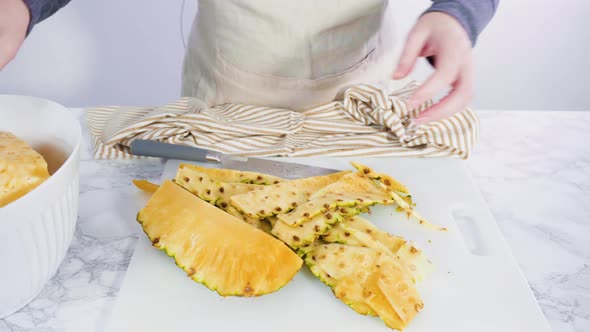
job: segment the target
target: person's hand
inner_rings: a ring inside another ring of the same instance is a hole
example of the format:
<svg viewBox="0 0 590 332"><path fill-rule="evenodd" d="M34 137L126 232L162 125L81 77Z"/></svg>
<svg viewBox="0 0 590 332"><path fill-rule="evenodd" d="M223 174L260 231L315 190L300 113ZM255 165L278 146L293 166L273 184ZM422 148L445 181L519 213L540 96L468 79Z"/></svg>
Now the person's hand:
<svg viewBox="0 0 590 332"><path fill-rule="evenodd" d="M0 0L0 71L4 68L6 64L12 60L25 39L30 19L30 16L28 8L23 0Z"/></svg>
<svg viewBox="0 0 590 332"><path fill-rule="evenodd" d="M423 112L415 119L414 123L419 124L442 119L464 109L471 100L472 92L472 45L467 33L460 23L450 15L438 12L431 12L423 15L418 21L408 36L397 67L392 78L399 79L406 77L412 70L419 57L434 57L434 63L435 71L410 97L407 101L408 108L413 109L429 99L442 92L447 88L451 87L449 94Z"/></svg>

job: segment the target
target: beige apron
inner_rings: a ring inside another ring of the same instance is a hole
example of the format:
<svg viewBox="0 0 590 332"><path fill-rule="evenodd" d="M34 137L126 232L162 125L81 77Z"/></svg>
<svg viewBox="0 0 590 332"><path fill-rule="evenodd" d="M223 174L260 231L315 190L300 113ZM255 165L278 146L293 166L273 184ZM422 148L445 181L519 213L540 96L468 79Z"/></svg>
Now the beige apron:
<svg viewBox="0 0 590 332"><path fill-rule="evenodd" d="M404 102L417 88L417 84L389 80L399 48L394 45L391 4L385 0L200 0L198 14L193 26L183 66L183 98L159 107L101 107L88 110L87 121L93 135L94 155L98 158L131 157L129 146L134 139L145 139L204 148L236 155L268 157L273 156L308 157L312 156L423 157L451 156L468 157L479 136L479 121L469 108L446 119L415 128L408 126L409 120L432 103L428 101L411 111Z"/></svg>
<svg viewBox="0 0 590 332"><path fill-rule="evenodd" d="M182 96L198 97L210 105L229 103L264 106L302 110L341 98L347 88L360 83L381 87L389 81L394 65L394 39L391 9L387 0L301 0L295 1L275 0L200 0L197 16L193 24L183 65Z"/></svg>

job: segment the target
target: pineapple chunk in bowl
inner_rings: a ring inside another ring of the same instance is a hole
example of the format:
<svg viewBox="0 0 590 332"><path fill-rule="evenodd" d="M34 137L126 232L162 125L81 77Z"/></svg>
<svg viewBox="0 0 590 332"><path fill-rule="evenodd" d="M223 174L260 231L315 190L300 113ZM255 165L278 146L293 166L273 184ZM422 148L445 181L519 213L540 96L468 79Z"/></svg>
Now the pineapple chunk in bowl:
<svg viewBox="0 0 590 332"><path fill-rule="evenodd" d="M0 131L11 133L24 142L41 155L46 162L49 176L33 188L0 208L0 266L2 266L2 276L0 280L0 319L7 316L23 307L36 297L60 265L70 245L77 219L79 190L79 178L78 171L81 136L80 124L72 112L62 106L48 100L22 96L0 95Z"/></svg>

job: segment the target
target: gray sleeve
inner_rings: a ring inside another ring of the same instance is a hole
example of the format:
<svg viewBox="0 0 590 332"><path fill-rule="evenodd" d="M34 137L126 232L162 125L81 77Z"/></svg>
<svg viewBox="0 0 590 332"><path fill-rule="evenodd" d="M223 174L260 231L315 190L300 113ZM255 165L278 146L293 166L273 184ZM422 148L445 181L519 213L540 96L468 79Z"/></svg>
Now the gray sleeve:
<svg viewBox="0 0 590 332"><path fill-rule="evenodd" d="M30 33L34 26L47 18L52 15L60 9L70 2L70 0L24 0L24 1L28 8L30 13L30 21L27 33L28 34Z"/></svg>
<svg viewBox="0 0 590 332"><path fill-rule="evenodd" d="M479 35L491 20L497 9L499 0L433 0L433 5L424 13L433 12L443 12L448 14L457 19L467 32L473 46L475 45Z"/></svg>

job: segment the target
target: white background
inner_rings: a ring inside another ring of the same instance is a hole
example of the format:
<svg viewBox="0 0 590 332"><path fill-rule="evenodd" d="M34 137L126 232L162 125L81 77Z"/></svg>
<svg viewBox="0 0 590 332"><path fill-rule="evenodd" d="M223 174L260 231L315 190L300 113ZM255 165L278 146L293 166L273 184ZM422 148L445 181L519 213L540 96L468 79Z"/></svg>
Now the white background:
<svg viewBox="0 0 590 332"><path fill-rule="evenodd" d="M120 105L156 105L169 102L179 96L180 84L180 70L184 51L180 35L181 0L73 0L68 6L36 27L26 42L16 60L0 73L0 93L33 95L52 99L69 106ZM475 49L476 65L476 82L473 106L477 109L589 110L590 106L590 60L590 0L501 0L500 7L494 19L481 36ZM399 39L402 40L416 18L429 4L430 0L392 0L397 10ZM197 0L187 0L184 15L184 29L187 35L197 6ZM416 79L423 80L429 73L430 67L423 62L413 74Z"/></svg>

